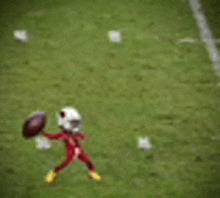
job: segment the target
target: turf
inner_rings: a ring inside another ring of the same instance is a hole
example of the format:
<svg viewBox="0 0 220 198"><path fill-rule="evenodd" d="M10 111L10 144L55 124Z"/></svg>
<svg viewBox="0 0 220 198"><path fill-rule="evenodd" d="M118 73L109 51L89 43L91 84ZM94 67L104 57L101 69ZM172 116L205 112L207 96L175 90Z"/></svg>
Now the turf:
<svg viewBox="0 0 220 198"><path fill-rule="evenodd" d="M220 146L219 142L220 116L220 90L216 85L217 79L204 46L199 45L179 45L175 43L180 39L186 37L199 38L199 33L187 1L171 0L164 2L159 0L133 1L114 0L110 1L101 0L69 1L25 1L21 4L17 1L5 2L1 8L1 71L1 117L0 150L1 155L0 178L0 189L1 197L14 198L81 198L105 197L134 198L159 197L163 198L180 197L218 197L220 193ZM67 172L60 175L56 186L44 186L44 178L48 171L61 163L65 154L65 148L60 145L47 152L38 151L35 146L35 142L24 140L21 135L21 130L24 120L32 111L41 110L50 113L50 125L47 129L49 133L58 133L55 116L56 112L65 105L77 106L85 117L85 133L90 134L90 142L86 147L98 170L106 180L106 184L98 185L89 181L86 168L81 164L75 163ZM26 29L30 36L28 45L18 45L12 37L14 29ZM124 35L123 45L114 45L109 42L107 36L108 30L120 30ZM151 138L153 149L147 152L139 151L137 147L137 140L139 136Z"/></svg>
<svg viewBox="0 0 220 198"><path fill-rule="evenodd" d="M219 38L220 36L220 31L219 27L220 23L218 19L219 19L220 15L220 13L218 1L214 0L206 1L208 0L201 0L201 5L202 3L203 10L212 29L215 38Z"/></svg>
<svg viewBox="0 0 220 198"><path fill-rule="evenodd" d="M207 18L207 20L211 29L213 33L213 37L216 39L219 39L220 37L220 30L219 25L220 27L220 20L219 22L220 15L219 2L216 0L208 0L210 1L205 0L201 0L201 5L202 3L203 10ZM220 53L220 44L218 44L218 47Z"/></svg>

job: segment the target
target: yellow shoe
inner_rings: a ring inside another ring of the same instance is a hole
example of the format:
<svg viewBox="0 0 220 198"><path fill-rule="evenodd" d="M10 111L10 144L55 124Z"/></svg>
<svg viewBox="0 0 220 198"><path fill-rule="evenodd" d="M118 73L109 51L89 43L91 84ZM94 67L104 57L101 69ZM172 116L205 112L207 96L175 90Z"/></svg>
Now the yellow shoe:
<svg viewBox="0 0 220 198"><path fill-rule="evenodd" d="M96 180L97 181L101 181L101 177L98 173L92 172L89 174L89 178L92 179Z"/></svg>
<svg viewBox="0 0 220 198"><path fill-rule="evenodd" d="M51 185L56 185L57 181L57 176L55 176L53 180L50 184Z"/></svg>
<svg viewBox="0 0 220 198"><path fill-rule="evenodd" d="M57 174L51 171L46 178L45 183L48 184L55 185L56 183Z"/></svg>

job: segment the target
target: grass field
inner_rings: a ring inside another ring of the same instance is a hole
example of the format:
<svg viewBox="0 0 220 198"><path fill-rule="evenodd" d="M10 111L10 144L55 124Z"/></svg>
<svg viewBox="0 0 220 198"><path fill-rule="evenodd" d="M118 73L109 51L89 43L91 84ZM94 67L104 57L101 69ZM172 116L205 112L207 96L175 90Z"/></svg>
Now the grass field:
<svg viewBox="0 0 220 198"><path fill-rule="evenodd" d="M220 18L219 2L215 0L208 0L210 1L205 0L201 0L201 3L203 7L204 12L206 15L208 21L212 29L215 38L220 38L220 25L219 16Z"/></svg>
<svg viewBox="0 0 220 198"><path fill-rule="evenodd" d="M213 32L213 37L217 39L219 39L220 37L220 15L219 2L215 0L211 0L207 1L205 0L201 0L201 1L203 8L205 15L206 13L207 20ZM216 47L218 47L220 53L220 44Z"/></svg>
<svg viewBox="0 0 220 198"><path fill-rule="evenodd" d="M198 45L176 45L177 40L186 37L199 38L199 32L197 28L187 0L169 0L165 1L155 0L111 0L86 0L82 1L58 0L32 1L24 0L22 4L17 1L3 3L1 7L0 55L1 65L1 109L0 120L1 124L0 141L0 197L5 198L96 198L100 197L113 198L145 198L149 197L166 198L176 197L196 198L220 197L220 140L220 90L216 85L217 79L204 46ZM51 122L47 132L52 133L59 133L54 114L66 105L77 106L85 117L85 133L90 134L90 142L86 147L95 163L97 171L101 172L106 181L104 185L97 185L89 181L87 171L83 165L78 163L59 176L57 186L44 186L44 178L48 171L61 163L65 154L65 148L61 146L53 146L52 150L44 152L37 150L33 141L25 141L21 135L21 129L25 118L33 111L40 110L46 111L50 114ZM12 37L14 29L26 29L31 36L28 45L18 45ZM124 41L122 45L114 45L108 42L107 31L117 29L123 33ZM145 152L137 150L137 136L149 137L154 147L151 151Z"/></svg>

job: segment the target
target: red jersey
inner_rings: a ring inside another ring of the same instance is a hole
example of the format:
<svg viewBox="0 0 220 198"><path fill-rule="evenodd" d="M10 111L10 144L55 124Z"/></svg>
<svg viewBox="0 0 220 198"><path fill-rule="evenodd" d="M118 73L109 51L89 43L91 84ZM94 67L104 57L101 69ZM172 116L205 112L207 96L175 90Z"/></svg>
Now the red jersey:
<svg viewBox="0 0 220 198"><path fill-rule="evenodd" d="M44 134L45 138L50 139L58 140L62 140L65 144L67 148L68 149L72 149L78 147L80 147L79 140L81 140L85 138L84 134L79 133L79 134L64 133L60 133L58 134Z"/></svg>

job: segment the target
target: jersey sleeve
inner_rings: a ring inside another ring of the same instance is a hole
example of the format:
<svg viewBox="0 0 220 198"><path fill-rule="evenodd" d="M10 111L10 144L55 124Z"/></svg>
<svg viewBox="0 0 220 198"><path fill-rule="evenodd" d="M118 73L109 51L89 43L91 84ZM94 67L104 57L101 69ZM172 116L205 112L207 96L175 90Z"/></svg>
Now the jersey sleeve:
<svg viewBox="0 0 220 198"><path fill-rule="evenodd" d="M44 134L45 138L49 139L60 140L65 140L67 138L65 134Z"/></svg>
<svg viewBox="0 0 220 198"><path fill-rule="evenodd" d="M85 135L81 133L79 133L78 136L79 140L80 138L81 140L85 138Z"/></svg>

